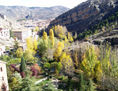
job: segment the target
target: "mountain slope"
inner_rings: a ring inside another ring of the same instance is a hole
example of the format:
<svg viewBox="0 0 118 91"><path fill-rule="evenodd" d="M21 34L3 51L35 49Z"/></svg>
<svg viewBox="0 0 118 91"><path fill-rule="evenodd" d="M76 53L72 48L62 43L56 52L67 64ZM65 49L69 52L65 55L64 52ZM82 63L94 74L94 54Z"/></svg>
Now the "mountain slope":
<svg viewBox="0 0 118 91"><path fill-rule="evenodd" d="M50 23L50 27L58 24L63 25L65 25L69 31L74 32L82 33L83 32L86 30L91 29L96 25L100 23L103 20L107 19L111 13L118 11L118 0L89 0L87 1L83 3L82 3L76 7L59 16L54 20Z"/></svg>
<svg viewBox="0 0 118 91"><path fill-rule="evenodd" d="M5 15L10 18L19 20L20 19L27 19L25 18L30 19L47 19L54 18L63 13L67 11L68 10L70 10L68 8L61 6L47 7L31 7L17 6L0 6L0 13L4 15Z"/></svg>

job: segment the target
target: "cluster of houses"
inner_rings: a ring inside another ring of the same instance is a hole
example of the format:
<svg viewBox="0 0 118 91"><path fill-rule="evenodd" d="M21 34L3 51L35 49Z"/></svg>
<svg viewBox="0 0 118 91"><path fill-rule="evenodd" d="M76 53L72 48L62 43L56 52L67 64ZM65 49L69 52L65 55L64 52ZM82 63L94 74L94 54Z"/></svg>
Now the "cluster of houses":
<svg viewBox="0 0 118 91"><path fill-rule="evenodd" d="M6 46L9 46L7 45L12 46L13 46L14 42L13 44L13 40L12 42L10 41L15 39L12 38L11 40L10 35L10 30L8 29L0 28L0 57L2 54L3 56L6 50ZM24 48L26 48L26 39L31 36L34 37L38 37L37 33L35 32L33 32L30 30L23 29L25 30L21 29L17 29L12 31L14 35L14 37L15 37L21 42L19 43L23 45L20 45ZM6 63L2 61L0 61L0 91L9 91L8 82L7 78Z"/></svg>
<svg viewBox="0 0 118 91"><path fill-rule="evenodd" d="M25 51L26 47L26 40L27 38L33 36L31 37L36 37L37 40L38 36L36 32L32 32L32 30L22 29L19 28L17 29L12 30L13 33L15 38L19 41L21 45L19 46L23 46L22 47ZM12 38L10 38L10 30L8 29L0 28L0 55L3 55L5 51L7 45L8 46L10 47L13 46L14 43L11 43L14 41L10 41L14 39Z"/></svg>

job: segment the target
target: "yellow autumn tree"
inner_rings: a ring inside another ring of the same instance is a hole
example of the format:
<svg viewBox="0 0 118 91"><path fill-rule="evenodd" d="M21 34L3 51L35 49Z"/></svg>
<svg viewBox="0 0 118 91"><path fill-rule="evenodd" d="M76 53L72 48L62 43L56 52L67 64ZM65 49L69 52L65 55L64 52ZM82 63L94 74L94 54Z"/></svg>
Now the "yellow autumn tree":
<svg viewBox="0 0 118 91"><path fill-rule="evenodd" d="M33 42L34 50L36 51L38 46L38 42L37 41L35 37Z"/></svg>
<svg viewBox="0 0 118 91"><path fill-rule="evenodd" d="M16 51L16 56L19 58L23 56L23 49L22 48L18 48Z"/></svg>
<svg viewBox="0 0 118 91"><path fill-rule="evenodd" d="M35 32L39 31L39 27L37 27L39 26L35 27L34 32Z"/></svg>
<svg viewBox="0 0 118 91"><path fill-rule="evenodd" d="M43 40L46 46L48 46L48 40L47 33L45 32L43 32Z"/></svg>
<svg viewBox="0 0 118 91"><path fill-rule="evenodd" d="M70 55L65 52L64 51L60 57L60 62L62 63L64 70L65 73L69 75L72 75L74 70L74 67L73 62L70 56Z"/></svg>
<svg viewBox="0 0 118 91"><path fill-rule="evenodd" d="M73 38L71 33L69 31L68 34L68 40L71 42L73 42Z"/></svg>
<svg viewBox="0 0 118 91"><path fill-rule="evenodd" d="M23 55L27 62L33 62L34 58L32 50L28 49L26 49L24 53L24 55Z"/></svg>
<svg viewBox="0 0 118 91"><path fill-rule="evenodd" d="M30 37L26 39L27 49L33 50L33 41L31 37Z"/></svg>
<svg viewBox="0 0 118 91"><path fill-rule="evenodd" d="M68 41L67 37L65 35L65 43L69 42Z"/></svg>
<svg viewBox="0 0 118 91"><path fill-rule="evenodd" d="M34 38L34 42L33 39L30 37L26 39L27 49L25 50L29 50L29 53L30 51L33 56L36 52L37 46L37 42Z"/></svg>
<svg viewBox="0 0 118 91"><path fill-rule="evenodd" d="M52 29L54 29L55 35L62 39L63 38L65 37L67 31L66 27L58 25L57 25Z"/></svg>
<svg viewBox="0 0 118 91"><path fill-rule="evenodd" d="M54 47L54 34L52 29L50 29L49 34L49 39L50 37L52 47Z"/></svg>
<svg viewBox="0 0 118 91"><path fill-rule="evenodd" d="M98 80L100 80L102 76L102 70L100 61L98 60L98 56L95 51L95 47L91 46L93 47L88 48L88 49L83 56L83 60L81 64L81 67L87 78L88 77L94 79L94 78Z"/></svg>
<svg viewBox="0 0 118 91"><path fill-rule="evenodd" d="M60 58L62 51L64 47L64 43L62 42L58 42L57 48L56 49L54 53L54 58L57 60L59 56Z"/></svg>

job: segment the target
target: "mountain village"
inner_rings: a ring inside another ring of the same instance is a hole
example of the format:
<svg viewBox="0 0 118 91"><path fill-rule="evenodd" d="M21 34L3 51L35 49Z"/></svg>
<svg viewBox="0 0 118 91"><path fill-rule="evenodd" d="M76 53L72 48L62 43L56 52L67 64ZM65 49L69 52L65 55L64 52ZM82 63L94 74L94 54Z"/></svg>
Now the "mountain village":
<svg viewBox="0 0 118 91"><path fill-rule="evenodd" d="M39 26L38 29L40 26L40 29L45 28L49 25L49 23L50 19L49 21L43 20L42 21L33 23L32 21L32 24L30 19L29 21L25 22L26 23L21 22L19 23L20 27L19 25L16 29L16 26L12 31L14 37L15 38L11 37L10 32L11 34L11 26L8 27L2 24L0 26L0 56L4 55L10 52L6 50L8 49L7 48L12 50L14 46L15 41L17 41L18 42L20 47L23 48L24 51L26 48L26 39L30 37L38 39L38 32L36 31L31 31L33 30L37 27L35 26ZM9 91L9 88L8 84L7 75L6 65L7 63L2 61L1 59L0 61L0 91ZM7 20L6 16L0 14L0 18L4 20ZM21 26L20 24L21 23Z"/></svg>

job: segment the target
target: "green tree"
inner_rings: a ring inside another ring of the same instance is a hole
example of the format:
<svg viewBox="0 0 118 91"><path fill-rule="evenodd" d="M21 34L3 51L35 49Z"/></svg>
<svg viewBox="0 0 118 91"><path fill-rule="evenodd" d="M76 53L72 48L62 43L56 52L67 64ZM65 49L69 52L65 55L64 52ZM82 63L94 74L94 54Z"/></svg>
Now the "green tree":
<svg viewBox="0 0 118 91"><path fill-rule="evenodd" d="M98 60L98 56L100 56L96 53L95 48L93 45L92 47L88 48L88 49L85 54L84 53L83 60L81 66L81 67L84 72L87 78L88 77L89 77L93 79L95 78L97 80L101 80L102 74L102 69L100 61Z"/></svg>
<svg viewBox="0 0 118 91"><path fill-rule="evenodd" d="M23 49L22 48L18 48L16 51L16 55L19 59L20 58L23 56Z"/></svg>
<svg viewBox="0 0 118 91"><path fill-rule="evenodd" d="M26 62L23 56L21 59L20 70L20 72L23 79L25 76L26 66Z"/></svg>
<svg viewBox="0 0 118 91"><path fill-rule="evenodd" d="M94 81L93 83L92 79L89 79L88 88L87 86L87 91L96 91L96 87Z"/></svg>
<svg viewBox="0 0 118 91"><path fill-rule="evenodd" d="M83 73L81 73L80 80L80 87L79 91L86 91L86 86L87 88L86 81L84 79Z"/></svg>

